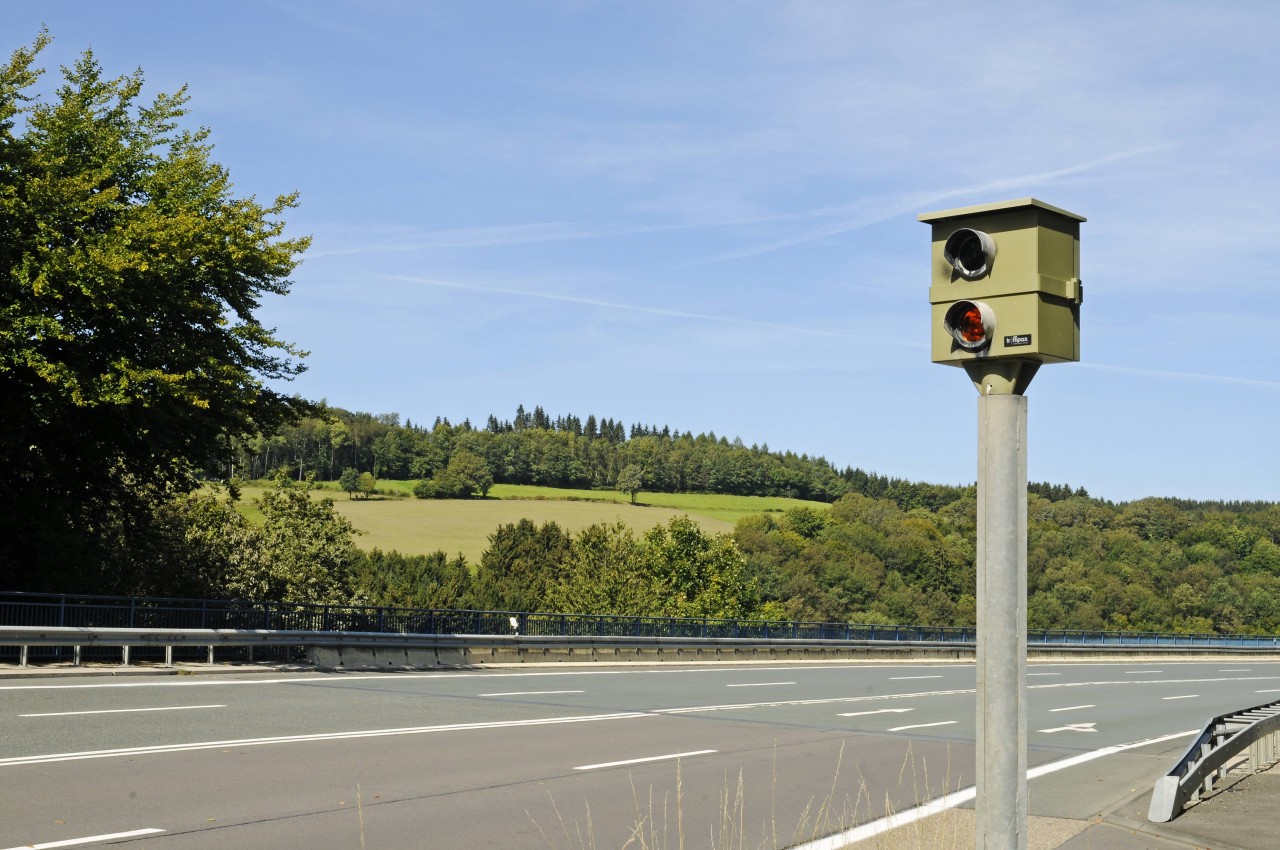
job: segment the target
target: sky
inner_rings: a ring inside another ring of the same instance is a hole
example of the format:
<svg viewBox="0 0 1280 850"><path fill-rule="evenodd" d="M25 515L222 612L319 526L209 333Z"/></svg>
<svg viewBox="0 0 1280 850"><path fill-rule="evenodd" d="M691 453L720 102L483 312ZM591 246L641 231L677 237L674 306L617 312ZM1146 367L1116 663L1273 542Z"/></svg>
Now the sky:
<svg viewBox="0 0 1280 850"><path fill-rule="evenodd" d="M1192 499L1280 500L1280 337L1275 328L1280 228L1280 7L1272 2L660 2L493 2L9 0L0 23L5 55L50 29L43 91L88 47L111 75L143 69L145 99L187 85L191 126L204 126L240 197L300 192L300 205L286 216L290 234L313 236L289 295L264 301L258 318L311 354L288 390L353 411L396 414L414 422L510 419L518 406L726 436L889 476L950 485L976 480L977 393L962 370L930 363L929 230L918 214L1029 196L1081 215L1081 362L1042 367L1029 389L1028 478L1078 487L1115 502L1160 495Z"/></svg>

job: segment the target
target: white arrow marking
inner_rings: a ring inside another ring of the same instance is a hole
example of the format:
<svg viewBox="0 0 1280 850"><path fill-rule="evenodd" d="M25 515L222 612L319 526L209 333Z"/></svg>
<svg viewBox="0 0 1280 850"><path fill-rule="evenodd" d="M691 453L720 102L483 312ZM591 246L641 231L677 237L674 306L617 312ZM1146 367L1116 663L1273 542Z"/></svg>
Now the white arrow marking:
<svg viewBox="0 0 1280 850"><path fill-rule="evenodd" d="M1090 732L1098 731L1093 727L1097 724L1094 722L1083 723L1071 724L1061 727L1039 730L1041 733L1053 733L1065 731Z"/></svg>
<svg viewBox="0 0 1280 850"><path fill-rule="evenodd" d="M896 709L884 709L869 711L842 713L837 716L850 717L888 713L904 713L914 710L910 708L898 708Z"/></svg>

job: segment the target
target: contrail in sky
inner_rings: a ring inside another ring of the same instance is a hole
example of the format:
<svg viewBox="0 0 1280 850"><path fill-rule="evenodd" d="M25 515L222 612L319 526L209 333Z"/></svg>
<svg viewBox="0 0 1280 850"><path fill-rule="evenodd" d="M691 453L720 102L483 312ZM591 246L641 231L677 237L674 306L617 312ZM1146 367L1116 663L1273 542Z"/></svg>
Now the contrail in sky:
<svg viewBox="0 0 1280 850"><path fill-rule="evenodd" d="M1086 162L1036 174L1004 178L983 183L927 193L919 192L873 204L865 203L858 206L876 206L876 210L816 228L806 233L769 242L749 248L718 254L695 263L702 264L750 257L860 229L889 220L904 216L955 197L967 195L981 195L991 192L1016 189L1025 191L1027 187L1050 183L1061 178L1090 171L1113 162L1141 155L1168 146L1164 144L1115 153ZM836 214L838 208L828 214Z"/></svg>
<svg viewBox="0 0 1280 850"><path fill-rule="evenodd" d="M371 243L329 248L319 245L307 254L311 258L385 252L412 252L436 249L467 249L509 245L574 241L665 232L837 219L807 232L720 254L677 266L687 267L750 257L818 240L904 216L955 197L1015 189L1021 191L1095 169L1114 162L1138 156L1169 146L1164 144L1110 154L1093 160L1035 174L1021 175L943 190L925 191L889 197L871 197L849 204L801 211L664 224L593 226L562 221L425 231L408 230Z"/></svg>
<svg viewBox="0 0 1280 850"><path fill-rule="evenodd" d="M427 278L396 275L380 275L384 278L404 282L470 291L555 301L629 312L677 318L752 326L809 335L866 341L866 334L822 330L739 317L708 314L608 301L582 297L464 283ZM920 347L902 343L897 343L909 347Z"/></svg>
<svg viewBox="0 0 1280 850"><path fill-rule="evenodd" d="M1095 370L1198 382L1204 382L1228 384L1238 384L1276 389L1280 389L1280 382L1234 376L1178 372L1132 367L1119 366L1086 362L1079 362L1079 366Z"/></svg>

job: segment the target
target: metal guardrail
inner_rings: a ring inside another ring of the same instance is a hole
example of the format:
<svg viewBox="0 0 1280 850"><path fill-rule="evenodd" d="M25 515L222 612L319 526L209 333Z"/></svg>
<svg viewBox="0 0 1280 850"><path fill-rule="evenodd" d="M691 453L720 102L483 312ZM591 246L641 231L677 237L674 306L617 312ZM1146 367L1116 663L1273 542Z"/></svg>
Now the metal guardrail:
<svg viewBox="0 0 1280 850"><path fill-rule="evenodd" d="M571 636L408 634L373 632L324 632L297 630L152 629L0 626L0 646L19 646L19 666L28 666L28 650L33 647L73 647L73 665L81 662L81 651L87 648L119 648L119 662L129 666L132 647L164 648L164 666L173 666L174 648L202 648L210 665L215 662L215 651L237 647L254 648L277 648L315 650L423 650L503 653L505 658L534 657L547 653L567 654L619 650L631 652L700 653L777 651L791 653L899 649L944 654L955 653L958 645L944 641L855 641L812 639L703 638L699 637Z"/></svg>
<svg viewBox="0 0 1280 850"><path fill-rule="evenodd" d="M1225 779L1229 763L1247 749L1250 768L1256 773L1280 760L1280 702L1272 702L1213 718L1171 770L1155 784L1148 814L1148 821L1160 823L1171 821L1181 813L1188 802L1197 802L1202 795L1212 793L1215 785Z"/></svg>
<svg viewBox="0 0 1280 850"><path fill-rule="evenodd" d="M241 629L315 631L351 631L408 634L512 634L556 636L673 637L889 641L939 641L971 645L975 639L975 628L908 625L878 625L802 621L790 622L704 618L669 618L493 611L447 610L232 600L167 599L0 592L0 625L189 629ZM1280 636L1257 635L1176 634L1137 632L1093 632L1078 630L1028 630L1028 645L1239 648L1280 650Z"/></svg>

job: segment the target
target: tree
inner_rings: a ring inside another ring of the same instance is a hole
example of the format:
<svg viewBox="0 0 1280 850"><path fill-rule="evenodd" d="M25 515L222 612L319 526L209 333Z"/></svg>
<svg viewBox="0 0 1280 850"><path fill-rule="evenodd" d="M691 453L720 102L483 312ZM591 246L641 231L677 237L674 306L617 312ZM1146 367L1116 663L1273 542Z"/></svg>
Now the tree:
<svg viewBox="0 0 1280 850"><path fill-rule="evenodd" d="M357 482L357 488L364 499L370 499L376 492L376 479L370 472L363 472L358 475Z"/></svg>
<svg viewBox="0 0 1280 850"><path fill-rule="evenodd" d="M515 524L501 525L489 539L489 546L483 554L475 575L472 604L477 608L520 611L544 611L548 590L567 555L571 538L555 522L548 522L539 527L526 517Z"/></svg>
<svg viewBox="0 0 1280 850"><path fill-rule="evenodd" d="M629 464L620 471L615 485L615 489L629 494L631 505L636 504L636 498L644 483L642 468L635 464Z"/></svg>
<svg viewBox="0 0 1280 850"><path fill-rule="evenodd" d="M180 129L187 112L185 89L141 102L142 72L108 78L90 50L63 72L64 82L50 99L34 90L42 72L34 63L51 38L43 32L30 48L19 48L0 69L0 462L9 483L0 496L0 586L107 590L112 559L131 548L133 520L174 495L194 489L199 471L225 471L236 438L275 432L281 423L313 408L267 385L299 374L301 353L254 317L265 295L284 295L307 238L286 238L280 215L296 205L296 195L282 195L269 205L234 196L227 169L212 161L207 129ZM102 563L100 577L85 567Z"/></svg>
<svg viewBox="0 0 1280 850"><path fill-rule="evenodd" d="M349 495L349 499L353 499L355 494L360 488L360 473L355 469L351 467L347 467L342 473L339 479L339 487Z"/></svg>
<svg viewBox="0 0 1280 850"><path fill-rule="evenodd" d="M248 598L258 599L335 603L349 601L351 573L359 555L353 539L356 531L349 521L335 512L332 498L312 498L309 485L291 485L285 480L279 480L275 488L264 493L256 504L264 517L259 552L266 567L258 586L246 588Z"/></svg>

